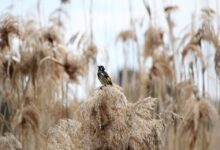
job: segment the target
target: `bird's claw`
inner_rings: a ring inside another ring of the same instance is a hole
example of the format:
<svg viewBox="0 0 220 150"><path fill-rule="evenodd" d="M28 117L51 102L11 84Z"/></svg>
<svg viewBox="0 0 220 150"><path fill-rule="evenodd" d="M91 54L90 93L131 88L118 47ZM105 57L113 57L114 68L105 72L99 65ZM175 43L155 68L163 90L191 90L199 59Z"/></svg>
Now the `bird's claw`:
<svg viewBox="0 0 220 150"><path fill-rule="evenodd" d="M108 85L104 84L106 85L102 85L100 88L100 90L102 90L104 86L105 87Z"/></svg>

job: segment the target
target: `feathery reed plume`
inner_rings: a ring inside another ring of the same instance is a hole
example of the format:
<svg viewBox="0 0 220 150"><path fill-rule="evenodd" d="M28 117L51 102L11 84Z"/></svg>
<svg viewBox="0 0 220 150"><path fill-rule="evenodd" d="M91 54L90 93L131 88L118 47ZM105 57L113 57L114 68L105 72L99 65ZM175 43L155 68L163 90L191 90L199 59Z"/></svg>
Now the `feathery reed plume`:
<svg viewBox="0 0 220 150"><path fill-rule="evenodd" d="M173 5L164 7L164 10L167 16L166 17L170 32L170 36L172 34L173 37L173 27L175 26L174 22L171 18L171 13L172 13L178 9L178 7L176 6L171 6ZM173 40L172 38L171 40Z"/></svg>
<svg viewBox="0 0 220 150"><path fill-rule="evenodd" d="M203 8L201 9L202 13L201 19L205 20L209 20L212 21L213 20L216 13L212 8L210 8L206 7L208 8Z"/></svg>
<svg viewBox="0 0 220 150"><path fill-rule="evenodd" d="M95 86L96 73L88 67L95 65L99 49L94 40L92 25L93 2L90 3L90 25L89 34L77 32L66 43L64 30L66 23L64 17L68 18L68 13L64 7L71 0L60 0L60 6L50 16L48 25L32 20L20 19L19 17L3 14L0 19L0 120L1 134L6 136L0 136L0 149L21 149L25 150L44 149L88 149L92 150L103 149L141 150L146 149L156 150L165 149L174 150L219 149L219 116L211 103L213 90L209 99L204 94L209 87L210 68L206 70L206 56L211 52L203 53L207 46L213 45L215 50L215 69L218 76L220 76L220 50L219 37L215 30L215 18L219 14L210 8L201 9L201 17L199 29L194 31L194 17L192 17L191 31L180 38L174 32L175 22L172 18L173 12L177 10L177 6L166 6L164 11L168 28L168 37L164 40L164 32L158 26L154 26L152 18L154 12L146 0L142 0L149 17L149 26L145 30L144 41L138 38L142 33L145 23L143 18L132 18L132 5L129 4L131 28L122 30L116 37L116 42L120 40L123 45L125 66L121 72L123 89L117 85L107 86L93 90L94 86L89 87L92 80ZM137 59L138 67L136 67L136 60L132 60L134 66L133 70L128 69L129 51L133 55L137 51ZM81 95L76 92L90 93L88 99L80 107L76 97ZM186 63L191 53L195 54L189 66L189 70L182 70L179 61ZM199 92L201 80L197 66L202 66L203 98ZM74 87L81 77L86 77L85 84L87 89L81 89L82 85ZM182 72L192 71L194 79L187 80L183 78ZM68 49L68 45L75 50L73 56ZM178 43L182 53L175 50ZM38 12L40 15L40 0L38 0ZM150 68L144 67L150 59ZM126 99L131 99L136 103L129 103ZM218 86L215 93L218 99ZM163 49L173 50L171 53ZM91 78L92 73L95 78ZM142 97L139 101L137 97ZM77 119L75 121L68 118ZM141 41L143 45L141 50ZM196 60L200 61L198 65Z"/></svg>
<svg viewBox="0 0 220 150"><path fill-rule="evenodd" d="M122 92L118 88L114 86L107 86L100 89L96 89L87 102L83 103L79 108L77 112L78 119L81 123L81 128L77 132L77 137L74 138L74 145L79 149L138 149L161 149L161 140L159 137L162 127L163 129L161 120L152 119L155 100L151 98L141 100L136 103L132 104L128 103L126 98Z"/></svg>
<svg viewBox="0 0 220 150"><path fill-rule="evenodd" d="M159 28L150 26L146 32L145 33L144 51L144 58L149 57L147 56L152 56L154 52L154 50L155 50L164 44L163 39L163 31Z"/></svg>
<svg viewBox="0 0 220 150"><path fill-rule="evenodd" d="M10 39L11 41L10 37L11 35L15 35L19 36L20 35L18 23L18 19L17 18L10 15L6 15L6 14L2 16L0 22L0 46L1 50L5 49L7 47L9 50L10 48Z"/></svg>
<svg viewBox="0 0 220 150"><path fill-rule="evenodd" d="M18 123L16 127L14 127L18 129L22 132L25 133L29 131L34 131L32 132L37 133L39 129L40 123L40 117L39 112L37 108L32 101L32 99L28 97L26 97L25 100L22 110L21 114L20 115L17 119L18 119Z"/></svg>
<svg viewBox="0 0 220 150"><path fill-rule="evenodd" d="M209 8L206 8L202 9L202 11L201 20L202 24L200 28L202 35L201 33L201 38L206 41L212 44L213 44L213 45L217 50L217 48L219 44L218 36L215 31L213 23L213 20L215 15L215 11Z"/></svg>
<svg viewBox="0 0 220 150"><path fill-rule="evenodd" d="M70 0L60 0L62 1L60 2L65 4L66 3L70 3Z"/></svg>
<svg viewBox="0 0 220 150"><path fill-rule="evenodd" d="M117 40L122 40L120 41L125 42L129 40L133 41L137 41L137 38L135 33L131 30L123 30L125 31L121 31L117 36Z"/></svg>
<svg viewBox="0 0 220 150"><path fill-rule="evenodd" d="M11 133L6 133L5 136L0 136L0 149L3 150L20 150L22 149L22 145L15 136Z"/></svg>
<svg viewBox="0 0 220 150"><path fill-rule="evenodd" d="M192 80L186 80L184 81L183 81L175 85L174 90L174 100L178 102L179 104L179 102L182 103L178 105L182 108L184 107L182 107L186 102L186 100L190 99L197 91L198 90L196 86L193 84ZM176 109L180 111L182 110L180 109Z"/></svg>
<svg viewBox="0 0 220 150"><path fill-rule="evenodd" d="M183 115L184 113L184 123L179 125L179 147L178 149L182 150L186 149L188 150L199 149L203 150L210 149L215 149L216 140L218 139L213 139L215 133L217 128L219 117L216 110L215 109L209 102L205 100L195 101L195 99L192 99L187 101L187 105L183 108L185 108Z"/></svg>
<svg viewBox="0 0 220 150"><path fill-rule="evenodd" d="M20 110L17 110L17 113L15 114L13 119L11 123L12 124L12 128L16 135L18 135L19 139L20 140L22 144L22 148L25 150L27 149L31 150L34 149L38 149L42 147L43 146L42 142L40 146L40 143L41 141L39 137L40 137L40 113L38 109L33 102L33 101L30 97L26 97L22 106ZM31 145L28 143L32 143Z"/></svg>
<svg viewBox="0 0 220 150"><path fill-rule="evenodd" d="M42 30L42 42L43 42L47 41L50 45L54 46L56 44L64 44L64 42L61 35L60 36L59 32L56 31L58 30L53 27L49 27L51 28L46 28Z"/></svg>
<svg viewBox="0 0 220 150"><path fill-rule="evenodd" d="M182 53L182 63L183 63L185 59L189 52L192 52L190 51L194 52L195 55L200 59L202 66L202 71L204 72L206 68L206 65L204 57L200 49L200 46L199 45L189 44L185 46Z"/></svg>
<svg viewBox="0 0 220 150"><path fill-rule="evenodd" d="M96 63L96 59L98 51L98 48L94 42L89 42L91 43L87 46L85 48L83 52L83 56L85 57L86 63L87 65L90 61L90 59L92 63Z"/></svg>
<svg viewBox="0 0 220 150"><path fill-rule="evenodd" d="M170 81L174 80L175 76L175 75L172 68L171 63L172 57L169 57L159 53L155 53L153 56L153 63L152 67L150 71L150 75L153 79L153 77L158 77L162 79L168 79Z"/></svg>
<svg viewBox="0 0 220 150"><path fill-rule="evenodd" d="M73 81L78 82L78 77L83 75L85 73L84 69L86 69L82 66L84 65L81 61L80 63L80 58L78 58L78 59L70 55L66 55L64 62L64 67L65 71L69 76L69 78Z"/></svg>
<svg viewBox="0 0 220 150"><path fill-rule="evenodd" d="M48 46L44 45L41 45L37 47L32 47L35 48L32 52L22 52L21 61L18 70L19 72L20 70L21 74L29 76L31 79L32 84L35 86L35 83L38 76L39 70L41 70L41 73L49 73L45 70L47 70L45 65L44 70L42 66L40 66L40 61L44 58L49 55L52 55L52 52L50 51Z"/></svg>
<svg viewBox="0 0 220 150"><path fill-rule="evenodd" d="M201 26L202 32L202 39L205 40L213 45L216 51L215 54L215 59L214 57L215 65L215 70L218 77L219 75L219 63L218 65L219 61L219 40L218 36L215 31L213 23L213 21L215 14L216 14L214 10L210 8L205 8L203 9L202 10L202 17L201 15L202 21L202 28Z"/></svg>
<svg viewBox="0 0 220 150"><path fill-rule="evenodd" d="M76 149L73 143L72 142L71 138L74 138L76 132L80 127L80 123L72 120L70 119L60 119L57 124L53 127L52 127L48 130L47 141L47 148L48 150L63 149L67 150L68 149Z"/></svg>
<svg viewBox="0 0 220 150"><path fill-rule="evenodd" d="M41 65L45 63L45 62L49 60L53 62L59 66L63 67L65 72L68 74L70 80L71 80L77 83L78 82L78 78L79 76L83 76L85 72L84 69L85 71L84 63L82 62L80 62L80 58L75 57L74 55L68 54L66 53L63 59L65 59L62 61L64 61L63 63L58 61L56 58L49 56L43 58L39 63L39 65Z"/></svg>

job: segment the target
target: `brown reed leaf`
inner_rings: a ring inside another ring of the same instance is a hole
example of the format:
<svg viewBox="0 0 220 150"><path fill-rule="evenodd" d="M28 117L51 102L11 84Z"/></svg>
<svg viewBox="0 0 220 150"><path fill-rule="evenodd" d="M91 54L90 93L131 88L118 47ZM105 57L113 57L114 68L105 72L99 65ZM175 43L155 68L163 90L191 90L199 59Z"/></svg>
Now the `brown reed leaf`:
<svg viewBox="0 0 220 150"><path fill-rule="evenodd" d="M130 110L129 111L133 112L138 116L146 120L151 120L153 117L153 113L154 115L155 108L157 101L155 98L147 97L149 98L146 98L142 100L137 101L136 103L130 104L130 106L128 106Z"/></svg>

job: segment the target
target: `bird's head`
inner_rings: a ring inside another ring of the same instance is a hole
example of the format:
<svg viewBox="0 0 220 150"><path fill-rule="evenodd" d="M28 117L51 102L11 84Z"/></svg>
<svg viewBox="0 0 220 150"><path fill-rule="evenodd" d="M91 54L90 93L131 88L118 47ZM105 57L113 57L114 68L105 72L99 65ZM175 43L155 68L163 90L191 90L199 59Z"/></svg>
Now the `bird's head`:
<svg viewBox="0 0 220 150"><path fill-rule="evenodd" d="M100 65L99 67L98 65L98 70L100 71L104 71L105 70L104 66Z"/></svg>

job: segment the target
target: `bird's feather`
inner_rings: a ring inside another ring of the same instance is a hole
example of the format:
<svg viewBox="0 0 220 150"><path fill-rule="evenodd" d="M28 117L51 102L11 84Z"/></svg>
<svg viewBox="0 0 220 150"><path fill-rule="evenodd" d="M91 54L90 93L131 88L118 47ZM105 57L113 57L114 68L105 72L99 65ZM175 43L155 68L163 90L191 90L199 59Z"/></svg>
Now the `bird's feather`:
<svg viewBox="0 0 220 150"><path fill-rule="evenodd" d="M105 84L112 85L112 81L108 74L104 71L99 70L97 75L98 77L98 78L102 84L107 85Z"/></svg>

